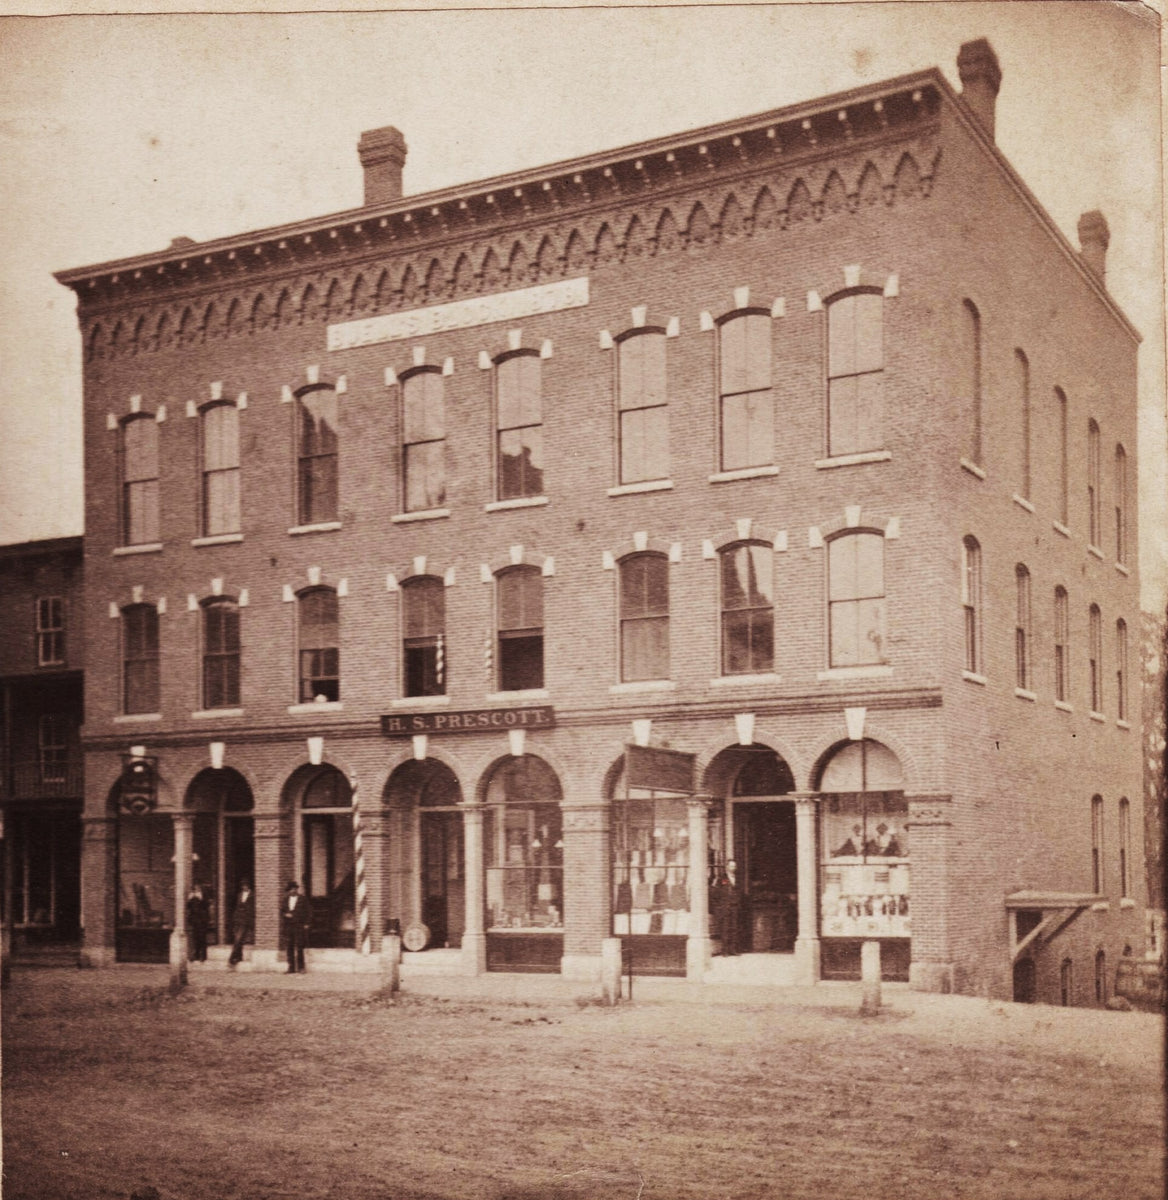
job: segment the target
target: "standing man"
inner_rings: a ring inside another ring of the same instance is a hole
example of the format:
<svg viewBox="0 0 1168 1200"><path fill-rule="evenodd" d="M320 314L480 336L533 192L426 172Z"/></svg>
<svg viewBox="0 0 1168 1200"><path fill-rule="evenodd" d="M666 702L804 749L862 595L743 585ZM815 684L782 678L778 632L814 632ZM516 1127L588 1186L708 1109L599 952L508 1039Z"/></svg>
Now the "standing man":
<svg viewBox="0 0 1168 1200"><path fill-rule="evenodd" d="M242 960L244 943L254 939L255 915L255 901L249 881L245 879L241 882L232 917L233 946L228 962L229 968L234 968Z"/></svg>
<svg viewBox="0 0 1168 1200"><path fill-rule="evenodd" d="M309 923L308 900L302 895L297 881L291 881L287 886L286 893L281 912L281 924L285 934L288 966L287 973L306 972L304 952Z"/></svg>

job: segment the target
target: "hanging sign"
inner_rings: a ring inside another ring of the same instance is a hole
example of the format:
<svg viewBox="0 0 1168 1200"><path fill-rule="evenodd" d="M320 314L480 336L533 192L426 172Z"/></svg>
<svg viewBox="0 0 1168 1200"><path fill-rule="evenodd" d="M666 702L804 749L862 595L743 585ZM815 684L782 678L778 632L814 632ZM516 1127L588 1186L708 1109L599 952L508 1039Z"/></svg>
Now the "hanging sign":
<svg viewBox="0 0 1168 1200"><path fill-rule="evenodd" d="M555 726L555 712L552 706L498 708L444 712L393 713L381 716L381 730L384 736L410 736L421 733L476 733L516 729L547 729Z"/></svg>
<svg viewBox="0 0 1168 1200"><path fill-rule="evenodd" d="M695 792L695 754L669 749L627 744L625 754L626 783L631 788L641 788L690 795Z"/></svg>

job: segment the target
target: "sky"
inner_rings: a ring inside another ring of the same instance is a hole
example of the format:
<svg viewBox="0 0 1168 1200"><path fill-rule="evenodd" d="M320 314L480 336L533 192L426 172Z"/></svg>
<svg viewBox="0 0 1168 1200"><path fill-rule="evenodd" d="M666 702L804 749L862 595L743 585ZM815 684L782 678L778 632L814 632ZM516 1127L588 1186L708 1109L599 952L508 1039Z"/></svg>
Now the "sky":
<svg viewBox="0 0 1168 1200"><path fill-rule="evenodd" d="M277 0L252 0L247 14L6 16L0 22L0 368L0 544L83 532L80 345L73 294L53 280L52 271L163 249L180 234L200 241L357 207L363 200L356 144L361 131L394 123L409 142L405 192L418 193L715 123L937 65L958 89L955 60L961 42L988 36L1004 73L997 108L997 143L1074 245L1079 214L1098 207L1111 225L1108 288L1144 337L1140 353L1141 560L1145 606L1163 611L1168 579L1159 25L1154 10L1134 3L1081 2L732 4L619 8L559 7L442 11L260 12ZM26 0L27 11L46 13L52 0Z"/></svg>

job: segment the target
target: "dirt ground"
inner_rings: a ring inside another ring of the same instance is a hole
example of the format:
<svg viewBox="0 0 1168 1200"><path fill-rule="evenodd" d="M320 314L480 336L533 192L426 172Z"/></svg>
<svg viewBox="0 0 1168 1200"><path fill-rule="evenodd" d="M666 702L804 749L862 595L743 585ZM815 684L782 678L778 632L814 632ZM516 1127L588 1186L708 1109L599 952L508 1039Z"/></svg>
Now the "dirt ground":
<svg viewBox="0 0 1168 1200"><path fill-rule="evenodd" d="M984 1200L1063 1200L1110 1195L1156 1200L1163 1195L1162 1026L1155 1016L1019 1006L903 992L875 1019L857 1016L858 991L819 989L799 1000L760 988L712 1001L691 990L645 987L636 1002L610 1010L561 993L523 1002L501 995L378 995L366 990L314 991L312 977L296 977L297 988L200 984L171 999L161 974L145 985L131 973L18 970L2 996L4 1200L100 1200L155 1189L160 1200L627 1200Z"/></svg>

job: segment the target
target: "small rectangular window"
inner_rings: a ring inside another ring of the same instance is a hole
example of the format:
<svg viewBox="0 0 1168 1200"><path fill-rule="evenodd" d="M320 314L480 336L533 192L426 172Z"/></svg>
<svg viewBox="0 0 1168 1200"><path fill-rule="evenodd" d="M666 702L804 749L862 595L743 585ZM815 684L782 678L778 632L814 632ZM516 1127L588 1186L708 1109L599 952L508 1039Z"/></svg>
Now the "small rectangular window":
<svg viewBox="0 0 1168 1200"><path fill-rule="evenodd" d="M497 494L499 501L543 495L544 487L544 467L541 380L541 360L535 352L523 352L498 361L496 373L497 449Z"/></svg>
<svg viewBox="0 0 1168 1200"><path fill-rule="evenodd" d="M65 662L65 636L64 603L61 597L42 597L37 600L37 623L36 627L38 663L39 666L60 665Z"/></svg>
<svg viewBox="0 0 1168 1200"><path fill-rule="evenodd" d="M883 367L882 296L877 293L849 294L830 304L828 314L828 455L838 456L877 450L883 447Z"/></svg>
<svg viewBox="0 0 1168 1200"><path fill-rule="evenodd" d="M238 607L233 601L221 600L205 604L203 608L203 707L209 709L238 706L240 702L240 616Z"/></svg>
<svg viewBox="0 0 1168 1200"><path fill-rule="evenodd" d="M68 752L70 724L64 715L59 713L46 713L41 715L38 726L38 743L40 776L43 783L63 783L67 780Z"/></svg>
<svg viewBox="0 0 1168 1200"><path fill-rule="evenodd" d="M774 431L771 354L772 322L768 314L750 312L732 316L719 326L721 470L730 471L772 464L774 457Z"/></svg>
<svg viewBox="0 0 1168 1200"><path fill-rule="evenodd" d="M885 663L884 541L882 535L862 532L838 537L828 543L828 595L830 647L829 660L832 668Z"/></svg>
<svg viewBox="0 0 1168 1200"><path fill-rule="evenodd" d="M625 484L666 478L669 473L667 396L666 389L666 339L663 331L646 330L625 337L618 344L618 393L619 407L620 483Z"/></svg>
<svg viewBox="0 0 1168 1200"><path fill-rule="evenodd" d="M544 679L544 652L542 578L538 569L533 567L516 567L498 575L498 678L500 691L512 691L542 688Z"/></svg>
<svg viewBox="0 0 1168 1200"><path fill-rule="evenodd" d="M404 508L408 512L422 511L441 507L445 502L445 445L446 431L443 376L436 370L421 370L407 377L402 383Z"/></svg>
<svg viewBox="0 0 1168 1200"><path fill-rule="evenodd" d="M623 681L638 681L664 679L669 677L669 566L667 558L660 554L638 554L621 562L620 573L621 677Z"/></svg>
<svg viewBox="0 0 1168 1200"><path fill-rule="evenodd" d="M122 535L124 545L144 545L156 543L160 538L159 507L159 483L158 424L153 416L141 414L126 421L121 427L122 469Z"/></svg>
<svg viewBox="0 0 1168 1200"><path fill-rule="evenodd" d="M154 713L159 711L160 702L159 653L159 626L157 609L153 605L137 604L123 610L122 619L123 647L123 709L126 714Z"/></svg>
<svg viewBox="0 0 1168 1200"><path fill-rule="evenodd" d="M207 537L237 532L241 529L239 451L239 413L234 404L220 403L211 406L202 412L203 535Z"/></svg>
<svg viewBox="0 0 1168 1200"><path fill-rule="evenodd" d="M319 388L301 395L297 401L298 471L298 521L302 526L337 521L339 513L339 445L337 396L331 388Z"/></svg>

